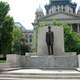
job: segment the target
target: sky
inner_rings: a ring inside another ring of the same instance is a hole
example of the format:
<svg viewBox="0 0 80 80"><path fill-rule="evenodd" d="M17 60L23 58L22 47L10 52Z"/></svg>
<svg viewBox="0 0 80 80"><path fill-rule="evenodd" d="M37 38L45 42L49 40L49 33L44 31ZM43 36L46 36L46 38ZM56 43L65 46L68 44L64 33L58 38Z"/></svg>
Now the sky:
<svg viewBox="0 0 80 80"><path fill-rule="evenodd" d="M32 23L34 22L35 16L35 12L38 7L39 7L40 5L43 10L45 14L45 12L44 5L47 4L48 4L49 0L0 0L0 1L4 1L9 3L10 7L10 10L8 14L12 16L13 17L15 22L19 22L27 29L32 30L33 28ZM76 2L78 5L79 8L80 4L80 0L72 0L72 2Z"/></svg>

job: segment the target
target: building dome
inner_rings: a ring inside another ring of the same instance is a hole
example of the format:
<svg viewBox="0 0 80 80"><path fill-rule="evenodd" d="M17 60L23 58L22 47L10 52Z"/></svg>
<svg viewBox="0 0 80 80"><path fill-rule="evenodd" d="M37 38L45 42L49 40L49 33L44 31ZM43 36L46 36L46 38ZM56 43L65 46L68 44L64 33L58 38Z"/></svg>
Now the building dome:
<svg viewBox="0 0 80 80"><path fill-rule="evenodd" d="M44 14L43 10L39 5L39 8L37 8L36 13L36 18L38 18L39 20L39 18L44 16Z"/></svg>
<svg viewBox="0 0 80 80"><path fill-rule="evenodd" d="M43 9L39 6L36 11L37 12L43 12Z"/></svg>

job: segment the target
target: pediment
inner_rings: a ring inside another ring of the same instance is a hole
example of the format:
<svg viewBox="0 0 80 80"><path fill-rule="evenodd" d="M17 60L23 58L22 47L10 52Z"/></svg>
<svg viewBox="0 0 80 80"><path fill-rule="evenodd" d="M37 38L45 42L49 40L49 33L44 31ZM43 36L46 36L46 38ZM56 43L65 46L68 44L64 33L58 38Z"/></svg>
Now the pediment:
<svg viewBox="0 0 80 80"><path fill-rule="evenodd" d="M50 16L46 16L42 19L75 19L80 18L80 16L70 14L64 13L55 13L57 14L48 15Z"/></svg>

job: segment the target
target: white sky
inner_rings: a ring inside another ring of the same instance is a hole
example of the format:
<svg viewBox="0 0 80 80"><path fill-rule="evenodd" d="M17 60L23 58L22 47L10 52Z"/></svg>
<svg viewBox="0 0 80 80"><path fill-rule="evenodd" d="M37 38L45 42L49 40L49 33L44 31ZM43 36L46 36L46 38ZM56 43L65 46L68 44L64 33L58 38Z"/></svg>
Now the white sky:
<svg viewBox="0 0 80 80"><path fill-rule="evenodd" d="M44 6L47 2L48 3L49 0L0 0L0 1L4 1L9 3L10 5L11 10L10 11L9 13L12 17L13 15L13 17L15 21L15 22L19 22L27 29L33 29L33 27L31 23L34 22L35 17L35 13L36 9L39 7L39 4L43 9L45 12ZM72 1L77 3L79 7L80 5L80 0L72 0Z"/></svg>

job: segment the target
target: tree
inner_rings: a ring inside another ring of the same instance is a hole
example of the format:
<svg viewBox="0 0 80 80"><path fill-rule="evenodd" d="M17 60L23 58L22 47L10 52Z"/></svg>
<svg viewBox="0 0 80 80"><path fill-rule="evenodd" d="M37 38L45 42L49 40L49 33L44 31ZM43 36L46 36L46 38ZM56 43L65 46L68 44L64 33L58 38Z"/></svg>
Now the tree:
<svg viewBox="0 0 80 80"><path fill-rule="evenodd" d="M13 32L13 53L17 52L18 54L20 50L20 43L23 36L23 34L21 28L19 28L19 27L14 25Z"/></svg>
<svg viewBox="0 0 80 80"><path fill-rule="evenodd" d="M71 26L65 25L64 26L64 37L65 47L65 51L68 52L75 52L76 50L75 51L77 41L76 40L75 38L77 35L78 34L72 31L71 30Z"/></svg>
<svg viewBox="0 0 80 80"><path fill-rule="evenodd" d="M21 37L22 39L23 34L21 28L19 28L19 27L14 25L13 32L13 42L20 41Z"/></svg>
<svg viewBox="0 0 80 80"><path fill-rule="evenodd" d="M10 9L9 4L5 2L2 2L1 0L0 5L0 25L1 25L5 18Z"/></svg>
<svg viewBox="0 0 80 80"><path fill-rule="evenodd" d="M2 49L1 51L2 47L1 49L2 45L1 46L2 43L2 38L1 40L2 34L2 26L4 21L7 14L10 9L9 4L5 2L2 2L1 0L0 5L0 53L2 53Z"/></svg>
<svg viewBox="0 0 80 80"><path fill-rule="evenodd" d="M2 38L1 48L2 54L7 55L5 54L11 53L12 45L13 38L12 35L14 22L13 18L9 16L6 16L3 23L2 28L2 33L1 40Z"/></svg>

